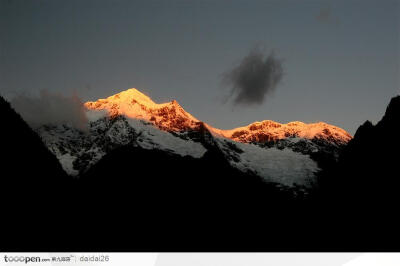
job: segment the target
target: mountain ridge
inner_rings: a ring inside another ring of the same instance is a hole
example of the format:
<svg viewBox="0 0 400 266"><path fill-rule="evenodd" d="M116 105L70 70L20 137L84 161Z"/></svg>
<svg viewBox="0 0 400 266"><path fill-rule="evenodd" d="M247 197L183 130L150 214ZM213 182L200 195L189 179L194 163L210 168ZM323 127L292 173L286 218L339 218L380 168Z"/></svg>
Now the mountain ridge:
<svg viewBox="0 0 400 266"><path fill-rule="evenodd" d="M131 88L109 97L105 99L100 99L87 102L83 105L89 110L106 110L110 116L123 115L137 119L142 119L151 123L163 130L170 131L178 131L198 129L200 120L184 110L175 99L170 102L158 104L151 100L152 99L135 88ZM310 139L317 138L331 141L339 145L346 144L352 137L349 133L339 127L322 122L310 123L305 123L298 121L294 121L284 124L279 123L271 120L264 120L260 122L256 121L248 125L231 129L219 129L205 123L206 127L214 134L240 142L248 143L251 142L261 142L274 141L291 137L298 137Z"/></svg>
<svg viewBox="0 0 400 266"><path fill-rule="evenodd" d="M84 131L65 125L45 125L37 129L39 134L47 146L57 157L69 174L75 176L81 176L104 157L113 150L126 145L146 150L159 150L170 155L188 156L200 160L206 153L211 151L222 155L232 167L246 173L261 177L267 182L279 183L284 186L312 187L317 173L325 162L336 160L341 149L351 136L343 130L325 123L306 124L301 122L294 122L283 124L271 121L256 122L247 126L232 130L222 130L215 128L187 113L175 100L161 104L156 103L149 97L135 89L130 89L103 99L84 103L88 120L88 130Z"/></svg>
<svg viewBox="0 0 400 266"><path fill-rule="evenodd" d="M325 175L319 176L318 187L309 193L296 186L286 186L282 176L287 176L294 183L317 168L307 166L311 161L308 149L336 148L327 142L297 138L278 140L278 146L270 142L263 144L243 143L212 135L204 123L199 122L199 130L171 133L160 130L151 123L122 116L102 117L92 122L88 133L64 125L43 127L39 132L47 147L52 151L62 147L66 156L78 156L73 164L94 165L77 178L59 178L63 171L48 171L49 167L61 170L56 159L45 148L38 137L26 138L26 133L35 135L33 130L14 112L7 116L7 125L20 124L21 127L10 126L3 132L7 158L11 163L5 162L4 167L11 169L1 178L7 189L2 195L3 201L8 208L1 243L15 250L25 248L43 250L46 245L54 249L67 248L76 243L76 238L54 238L53 226L67 235L85 236L79 242L80 247L100 251L106 247L154 251L158 249L175 250L240 251L247 250L290 251L294 249L308 251L357 251L364 249L370 251L398 251L399 221L396 209L399 201L398 152L400 145L398 136L400 121L400 96L391 101L383 119L375 125L368 122L359 128L353 140L342 149L338 161L325 170ZM255 165L250 165L248 173L234 164L243 166L260 159L269 176L264 179L259 178ZM50 160L46 163L37 148L29 149L28 141L40 146ZM179 155L168 150L178 143L186 145ZM38 182L35 169L30 167L35 167L46 177ZM98 163L90 158L91 154L100 157ZM7 104L0 105L7 112L11 110ZM274 171L288 171L279 176ZM39 237L47 241L38 244ZM194 147L198 148L195 154L191 153ZM51 136L57 140L50 144ZM19 241L28 235L27 241ZM107 233L99 235L99 230Z"/></svg>

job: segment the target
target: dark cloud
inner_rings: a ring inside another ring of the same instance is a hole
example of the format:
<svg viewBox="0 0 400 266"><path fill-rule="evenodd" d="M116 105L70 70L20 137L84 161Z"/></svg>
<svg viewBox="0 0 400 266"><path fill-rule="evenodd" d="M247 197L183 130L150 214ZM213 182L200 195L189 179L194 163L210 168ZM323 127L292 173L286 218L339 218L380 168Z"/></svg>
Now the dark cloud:
<svg viewBox="0 0 400 266"><path fill-rule="evenodd" d="M331 23L336 24L340 23L339 22L338 18L333 15L331 7L329 5L321 8L320 7L319 13L315 16L316 20L322 23L330 24Z"/></svg>
<svg viewBox="0 0 400 266"><path fill-rule="evenodd" d="M83 104L79 97L75 95L68 97L57 93L53 93L46 90L42 90L39 97L35 97L21 94L12 98L10 102L12 106L23 118L31 127L36 128L45 124L52 124L54 125L67 124L82 130L86 130L88 125Z"/></svg>
<svg viewBox="0 0 400 266"><path fill-rule="evenodd" d="M230 71L224 74L223 78L223 82L231 88L231 92L229 98L233 97L234 104L251 105L264 103L268 94L274 91L282 79L283 73L282 60L276 58L272 51L268 56L264 52L259 49L253 49L249 54L242 59L239 65L235 67Z"/></svg>

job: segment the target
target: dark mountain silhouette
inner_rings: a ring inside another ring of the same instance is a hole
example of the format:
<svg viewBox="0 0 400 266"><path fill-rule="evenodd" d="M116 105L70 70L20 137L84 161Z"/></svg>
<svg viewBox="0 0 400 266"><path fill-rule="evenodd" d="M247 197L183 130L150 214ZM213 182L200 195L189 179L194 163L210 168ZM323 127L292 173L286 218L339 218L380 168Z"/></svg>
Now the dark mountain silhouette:
<svg viewBox="0 0 400 266"><path fill-rule="evenodd" d="M286 243L282 237L285 232L271 230L270 225L278 226L277 221L283 222L281 218L287 212L293 215L294 206L299 206L303 203L300 196L295 197L293 191L279 187L275 184L264 182L261 178L250 173L244 173L232 167L226 159L223 153L214 146L209 145L209 149L200 160L189 156L183 157L158 150L146 150L138 147L126 146L116 149L105 156L80 179L82 197L90 197L94 204L91 208L95 214L102 213L102 209L106 208L109 215L95 218L92 223L101 220L102 224L110 226L115 232L107 240L101 239L93 243L102 245L106 242L116 243L119 248L149 249L158 248L165 250L212 250L247 249L255 248L261 243L253 239L255 234L264 235L277 240L260 245L268 248L285 247ZM204 127L197 137L206 145L208 132ZM127 238L125 242L118 242L117 236L122 235ZM94 219L89 216L86 221ZM131 238L136 241L127 241Z"/></svg>
<svg viewBox="0 0 400 266"><path fill-rule="evenodd" d="M329 169L329 173L336 175L327 180L327 188L335 191L337 188L342 193L340 198L347 202L351 199L354 204L367 203L393 203L400 197L400 193L397 193L399 182L397 165L399 161L399 156L400 140L399 136L400 124L400 95L391 100L382 119L375 125L368 121L358 128L354 137L343 150L335 169Z"/></svg>
<svg viewBox="0 0 400 266"><path fill-rule="evenodd" d="M1 172L0 184L1 190L0 197L2 208L2 247L5 243L11 249L21 246L22 240L25 244L34 246L36 240L28 237L24 240L21 238L26 235L34 235L39 225L44 231L51 230L52 224L48 224L55 216L51 217L54 212L59 211L61 201L65 196L72 179L65 173L56 157L49 151L40 138L12 108L7 101L0 97L0 112L2 115L2 127L0 131L1 151L2 155L1 164Z"/></svg>
<svg viewBox="0 0 400 266"><path fill-rule="evenodd" d="M399 248L400 244L395 244L400 235L398 226L400 221L396 212L400 199L399 186L400 182L398 166L399 162L400 140L399 136L400 122L400 96L392 98L382 119L374 126L369 120L359 127L354 137L343 150L337 163L330 166L323 171L321 179L321 186L318 192L326 209L330 212L329 217L344 234L352 235L359 240L361 246L372 249L382 249Z"/></svg>
<svg viewBox="0 0 400 266"><path fill-rule="evenodd" d="M395 211L398 202L398 180L395 172L399 142L397 136L399 121L399 97L392 99L383 119L374 127L369 122L359 128L355 137L340 155L338 163L326 163L319 190L305 200L301 197L294 198L292 191L279 189L273 184L264 183L256 177L232 169L218 149L210 149L202 159L184 158L156 150L144 150L132 147L123 147L108 154L82 178L84 193L90 188L95 191L92 196L98 213L106 205L112 214L102 221L114 228L115 235L124 235L127 241L133 237L139 242L130 242L129 247L137 249L158 248L164 250L327 250L335 251L362 250L397 250L399 246L396 242L398 222ZM203 142L207 140L207 131L198 137ZM127 247L124 241L117 248ZM116 243L117 239L110 237L109 241ZM133 227L138 230L126 230ZM97 243L101 246L102 238Z"/></svg>
<svg viewBox="0 0 400 266"><path fill-rule="evenodd" d="M27 187L31 185L38 186L45 183L52 183L56 184L60 179L66 179L67 177L56 157L49 151L40 138L12 108L4 98L0 97L0 111L2 115L2 129L0 132L0 139L2 143L2 152L3 154L2 171L9 173L1 178L2 184L14 184L20 187Z"/></svg>
<svg viewBox="0 0 400 266"><path fill-rule="evenodd" d="M127 250L249 250L262 247L283 248L287 246L282 236L285 232L268 228L274 224L278 227L281 215L294 213L288 208L302 204L301 196L296 196L292 190L265 181L251 173L244 173L232 167L219 149L211 143L210 133L203 125L198 132L192 132L209 150L200 160L188 156L183 157L155 149L150 150L129 146L123 146L109 153L77 181L64 173L55 157L47 149L37 135L2 98L1 109L6 119L5 124L9 130L2 130L3 152L8 155L3 168L6 173L2 179L2 201L6 203L7 207L1 248L9 250L71 250L71 246L78 250L101 250L106 249ZM262 234L281 239L280 243L271 241L261 246L259 241L254 241L254 236ZM258 230L264 227L263 233Z"/></svg>
<svg viewBox="0 0 400 266"><path fill-rule="evenodd" d="M266 200L277 199L281 202L297 202L299 198L292 189L273 183L268 183L258 176L250 172L243 172L231 166L225 155L214 142L211 134L204 125L200 125L200 130L189 133L192 138L202 143L207 148L207 152L199 159L188 156L182 156L156 149L146 149L129 145L110 152L79 179L82 186L101 187L109 188L111 186L122 190L134 187L145 188L146 192L138 190L135 194L141 198L143 193L157 195L167 201L175 198L188 197L193 201L197 201L202 204L206 202L214 202L219 198L241 201L248 200Z"/></svg>
<svg viewBox="0 0 400 266"><path fill-rule="evenodd" d="M399 144L398 136L400 96L392 99L382 120L374 126L368 121L358 129L354 138L340 155L337 163L326 163L320 177L320 187L308 197L295 189L286 188L273 183L267 183L250 172L244 173L232 167L224 154L213 144L207 129L201 125L199 131L189 133L209 149L202 158L184 157L156 149L148 150L130 145L117 148L106 155L77 180L66 175L55 158L45 147L39 138L2 98L0 106L6 120L1 134L4 147L3 153L8 156L4 162L4 174L1 179L3 191L1 199L5 206L5 223L1 239L1 250L32 250L75 251L79 250L193 251L364 251L398 250L400 246L396 241L400 235L397 230L399 222L395 215L399 198L396 170L398 158Z"/></svg>

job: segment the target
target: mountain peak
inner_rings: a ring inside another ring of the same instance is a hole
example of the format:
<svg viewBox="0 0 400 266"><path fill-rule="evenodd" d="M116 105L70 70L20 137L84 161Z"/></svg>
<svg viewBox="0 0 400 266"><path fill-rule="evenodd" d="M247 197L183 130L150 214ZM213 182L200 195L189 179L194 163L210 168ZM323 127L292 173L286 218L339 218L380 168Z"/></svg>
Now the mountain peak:
<svg viewBox="0 0 400 266"><path fill-rule="evenodd" d="M138 90L136 88L133 88L126 90L107 98L107 100L111 100L115 102L130 102L135 101L139 103L150 107L151 106L155 106L156 104L157 103L153 102L151 98Z"/></svg>
<svg viewBox="0 0 400 266"><path fill-rule="evenodd" d="M134 88L119 93L104 99L99 99L93 102L87 102L83 105L89 110L106 110L110 116L124 115L129 118L138 119L152 123L163 130L170 131L182 131L197 128L199 120L188 113L180 106L176 100L172 100L171 102L156 104L151 98Z"/></svg>
<svg viewBox="0 0 400 266"><path fill-rule="evenodd" d="M328 124L324 122L308 123L309 124L299 121L294 121L284 124L269 120L265 120L260 122L255 122L247 126L226 130L217 130L217 133L225 137L236 141L248 143L253 142L265 142L276 141L281 139L290 138L323 139L334 143L338 145L346 144L352 137L349 133L342 129L333 125Z"/></svg>
<svg viewBox="0 0 400 266"><path fill-rule="evenodd" d="M176 100L172 100L171 103L171 104L176 106L180 106L178 102Z"/></svg>
<svg viewBox="0 0 400 266"><path fill-rule="evenodd" d="M179 132L189 130L198 129L200 121L184 110L175 99L166 103L156 103L148 96L136 89L132 88L109 97L105 99L99 99L94 102L89 102L85 103L85 107L90 110L107 110L110 116L122 115L131 118L144 120L153 124L162 130ZM254 122L249 125L228 130L223 130L212 127L206 124L207 129L214 134L240 142L265 142L278 140L292 137L296 137L310 139L324 139L339 145L347 143L352 137L344 130L338 127L322 122L312 123L307 124L300 121L293 121L286 124L282 124L271 120L264 120L260 122Z"/></svg>
<svg viewBox="0 0 400 266"><path fill-rule="evenodd" d="M400 112L400 95L396 96L391 99L389 104L387 108L384 116L382 120L385 121L393 121L393 123L398 123L399 116Z"/></svg>

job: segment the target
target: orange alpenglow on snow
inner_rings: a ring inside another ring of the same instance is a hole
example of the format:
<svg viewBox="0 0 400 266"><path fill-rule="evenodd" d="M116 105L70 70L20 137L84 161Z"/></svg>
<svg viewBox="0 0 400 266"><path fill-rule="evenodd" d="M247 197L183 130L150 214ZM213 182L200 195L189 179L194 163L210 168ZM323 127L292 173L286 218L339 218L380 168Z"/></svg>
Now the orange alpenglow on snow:
<svg viewBox="0 0 400 266"><path fill-rule="evenodd" d="M129 118L139 119L147 121L152 123L163 130L170 131L180 131L197 128L200 121L195 118L184 110L175 100L167 103L158 104L152 101L151 98L134 88L132 88L109 97L105 99L100 99L94 102L87 102L84 104L87 109L92 110L107 110L110 116L123 115Z"/></svg>
<svg viewBox="0 0 400 266"><path fill-rule="evenodd" d="M311 123L307 124L299 121L290 122L286 124L282 124L269 120L265 120L261 122L255 122L247 126L228 130L220 130L219 133L223 136L239 142L243 142L247 143L254 142L263 142L274 141L291 137L295 137L309 139L325 139L340 145L345 144L352 139L352 136L344 130L340 128L323 122Z"/></svg>
<svg viewBox="0 0 400 266"><path fill-rule="evenodd" d="M147 96L136 89L132 88L109 97L105 99L100 99L94 102L85 102L85 107L90 110L106 110L110 116L123 115L129 118L140 119L150 122L162 130L175 132L198 129L202 122L187 112L174 100L170 102L158 104L154 102ZM265 120L261 122L255 122L247 126L237 128L228 130L223 130L212 127L204 123L207 128L215 135L231 139L235 141L247 143L254 142L261 142L274 141L291 137L311 139L323 139L328 140L337 144L346 144L352 137L348 132L338 127L322 122L306 124L298 121L282 124L269 120Z"/></svg>

